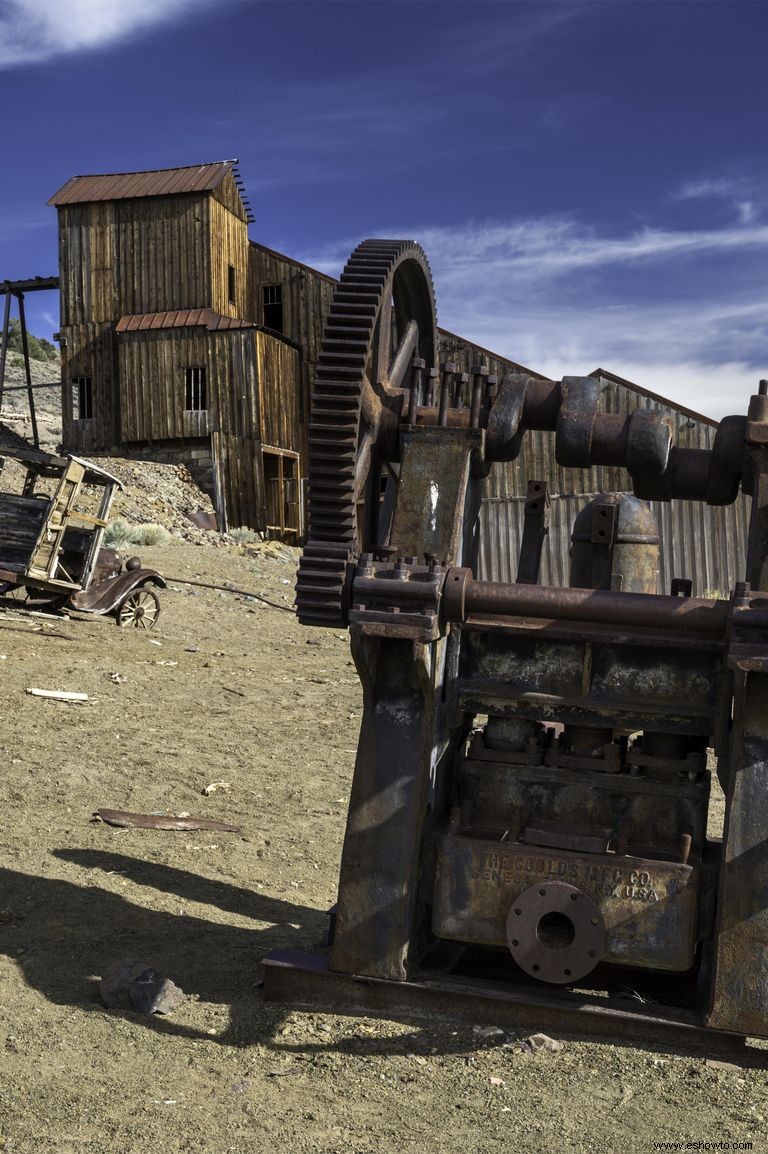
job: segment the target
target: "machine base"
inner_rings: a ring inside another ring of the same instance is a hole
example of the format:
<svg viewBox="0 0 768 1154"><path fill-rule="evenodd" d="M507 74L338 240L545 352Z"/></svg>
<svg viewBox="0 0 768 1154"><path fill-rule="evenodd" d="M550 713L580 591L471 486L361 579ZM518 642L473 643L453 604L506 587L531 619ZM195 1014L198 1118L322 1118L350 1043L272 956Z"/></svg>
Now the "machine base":
<svg viewBox="0 0 768 1154"><path fill-rule="evenodd" d="M605 1004L607 999L560 990L543 992L529 987L510 988L508 984L484 980L452 979L443 972L420 971L417 978L402 982L339 973L329 970L327 955L275 950L264 958L264 996L267 1001L284 1001L298 1008L320 1008L348 1014L362 1014L392 1018L434 1018L500 1026L531 1031L549 1030L637 1046L657 1044L689 1052L725 1054L746 1064L768 1063L768 1051L749 1046L745 1037L706 1028L694 1012L665 1008L664 1016L640 1008L630 1011Z"/></svg>

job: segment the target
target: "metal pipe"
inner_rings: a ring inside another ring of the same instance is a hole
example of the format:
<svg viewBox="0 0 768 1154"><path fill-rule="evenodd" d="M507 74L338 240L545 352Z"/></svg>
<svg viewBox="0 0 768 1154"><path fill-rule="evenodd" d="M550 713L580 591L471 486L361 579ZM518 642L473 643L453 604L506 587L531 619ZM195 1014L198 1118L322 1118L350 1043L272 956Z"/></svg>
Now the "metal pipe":
<svg viewBox="0 0 768 1154"><path fill-rule="evenodd" d="M730 609L730 601L617 592L598 590L484 582L474 580L469 569L450 569L446 577L444 605L447 621L466 621L469 613L582 621L603 624L714 633L724 633Z"/></svg>

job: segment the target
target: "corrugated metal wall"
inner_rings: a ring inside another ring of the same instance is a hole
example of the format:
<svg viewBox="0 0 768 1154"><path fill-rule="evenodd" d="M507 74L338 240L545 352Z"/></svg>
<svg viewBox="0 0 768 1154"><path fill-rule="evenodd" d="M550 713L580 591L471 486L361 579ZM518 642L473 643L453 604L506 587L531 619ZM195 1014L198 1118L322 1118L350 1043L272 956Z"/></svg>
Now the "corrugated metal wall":
<svg viewBox="0 0 768 1154"><path fill-rule="evenodd" d="M661 592L669 592L673 576L692 579L694 595L728 595L736 580L743 580L750 501L741 496L732 507L710 507L697 501L651 502L660 530ZM523 530L524 497L491 498L484 499L481 510L479 574L482 579L509 582L515 580ZM588 494L554 497L551 504L549 533L543 550L541 580L543 584L568 585L570 535L575 518L592 497Z"/></svg>
<svg viewBox="0 0 768 1154"><path fill-rule="evenodd" d="M494 466L488 479L480 517L479 575L487 580L514 581L522 536L525 495L528 479L546 480L551 498L550 527L542 558L542 583L558 585L568 584L570 533L576 515L599 491L631 492L631 480L625 469L609 468L570 470L559 468L555 459L555 433L531 432L525 435L523 450L516 461ZM742 495L733 506L711 507L699 502L680 501L651 503L659 524L661 540L661 591L668 592L673 577L691 578L694 594L727 593L744 574L750 500ZM630 412L638 408L659 410L672 417L675 443L685 447L711 448L717 424L687 410L670 405L606 374L602 376L601 412Z"/></svg>

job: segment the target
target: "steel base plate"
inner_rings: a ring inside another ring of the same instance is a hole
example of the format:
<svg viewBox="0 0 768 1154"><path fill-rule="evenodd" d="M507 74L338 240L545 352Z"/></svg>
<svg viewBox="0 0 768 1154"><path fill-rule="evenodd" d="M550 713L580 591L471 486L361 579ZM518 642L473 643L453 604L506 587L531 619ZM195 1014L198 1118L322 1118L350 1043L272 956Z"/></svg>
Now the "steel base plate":
<svg viewBox="0 0 768 1154"><path fill-rule="evenodd" d="M330 971L326 955L274 950L264 960L264 998L270 1002L288 1002L294 1007L326 1010L347 1014L362 1014L392 1019L441 1018L446 1020L489 1024L534 1032L544 1030L635 1046L666 1044L671 1049L689 1052L723 1053L749 1064L768 1064L768 1051L747 1046L745 1037L706 1028L696 1013L656 1008L652 1011L619 1009L607 1003L607 998L591 997L564 990L549 990L543 993L531 988L484 980L454 979L442 972L421 971L409 981L397 982Z"/></svg>

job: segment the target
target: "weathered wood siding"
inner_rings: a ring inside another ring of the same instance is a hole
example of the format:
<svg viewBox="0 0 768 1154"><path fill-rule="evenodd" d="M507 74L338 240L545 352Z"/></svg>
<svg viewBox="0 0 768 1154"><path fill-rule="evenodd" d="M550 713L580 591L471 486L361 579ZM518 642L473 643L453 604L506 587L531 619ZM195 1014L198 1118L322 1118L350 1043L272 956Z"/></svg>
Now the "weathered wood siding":
<svg viewBox="0 0 768 1154"><path fill-rule="evenodd" d="M260 441L253 437L238 435L222 431L217 431L212 434L215 480L215 499L219 528L223 531L232 528L247 527L264 532L267 524L262 451Z"/></svg>
<svg viewBox="0 0 768 1154"><path fill-rule="evenodd" d="M149 330L118 335L118 372L120 384L120 440L126 442L145 441L152 442L177 438L203 436L208 434L217 395L212 376L210 333L204 328ZM186 412L185 407L185 367L205 367L208 411Z"/></svg>
<svg viewBox="0 0 768 1154"><path fill-rule="evenodd" d="M460 371L470 373L476 365L487 365L491 374L495 374L500 382L509 373L523 372L535 377L541 377L541 375L510 360L493 353L446 330L438 328L438 339L439 361L444 362L454 362Z"/></svg>
<svg viewBox="0 0 768 1154"><path fill-rule="evenodd" d="M215 198L211 198L209 205L210 214L211 290L211 308L222 315L246 319L249 305L248 280L249 268L247 226L244 219L240 219ZM234 302L229 299L229 267L234 268L235 288Z"/></svg>
<svg viewBox="0 0 768 1154"><path fill-rule="evenodd" d="M61 349L62 395L62 439L67 448L77 452L90 452L111 447L118 442L118 411L115 327L110 323L70 324L63 332L66 336ZM88 420L75 419L73 405L73 380L81 376L90 377L92 382L93 416Z"/></svg>
<svg viewBox="0 0 768 1154"><path fill-rule="evenodd" d="M60 320L63 332L70 326L114 321L116 314L116 302L114 277L115 249L115 230L114 207L113 203L72 204L59 209L59 248Z"/></svg>
<svg viewBox="0 0 768 1154"><path fill-rule="evenodd" d="M206 194L184 194L174 196L114 201L116 247L114 254L114 270L116 293L114 319L122 315L188 308L212 307L210 231L210 196Z"/></svg>
<svg viewBox="0 0 768 1154"><path fill-rule="evenodd" d="M330 307L336 282L331 278L250 241L250 299L248 317L258 323L263 323L263 288L267 285L278 284L282 286L283 313L283 334L301 346L301 388L298 395L298 419L300 427L300 449L303 460L307 461L308 447L308 422L312 383L326 317Z"/></svg>
<svg viewBox="0 0 768 1154"><path fill-rule="evenodd" d="M247 222L248 215L239 192L237 184L231 172L211 191L212 198L217 201L225 208L243 222Z"/></svg>
<svg viewBox="0 0 768 1154"><path fill-rule="evenodd" d="M123 442L160 442L211 435L214 460L214 485L220 522L232 526L243 525L262 530L267 527L261 443L297 452L300 432L297 416L300 379L298 351L291 345L267 333L252 329L212 331L202 327L127 332L119 335L119 359L121 438ZM185 410L185 367L205 367L208 409L202 413Z"/></svg>
<svg viewBox="0 0 768 1154"><path fill-rule="evenodd" d="M294 347L263 332L256 332L257 376L259 396L260 430L262 442L272 446L301 453L302 435L299 418L299 404L302 384L299 352ZM303 475L305 462L301 462Z"/></svg>

